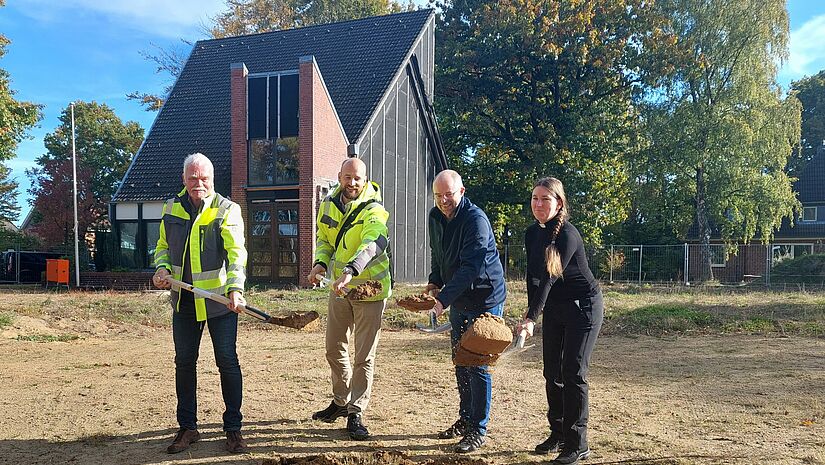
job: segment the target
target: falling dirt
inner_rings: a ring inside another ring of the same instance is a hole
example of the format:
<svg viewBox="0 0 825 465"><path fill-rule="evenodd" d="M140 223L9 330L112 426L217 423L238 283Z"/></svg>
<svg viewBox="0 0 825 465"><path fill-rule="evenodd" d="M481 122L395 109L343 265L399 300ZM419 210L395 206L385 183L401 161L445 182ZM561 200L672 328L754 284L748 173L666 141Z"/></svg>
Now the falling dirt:
<svg viewBox="0 0 825 465"><path fill-rule="evenodd" d="M360 284L347 293L347 299L358 301L365 300L380 294L382 291L382 286L380 281L370 280Z"/></svg>
<svg viewBox="0 0 825 465"><path fill-rule="evenodd" d="M435 306L436 300L434 297L427 294L416 294L397 299L396 300L397 305L407 310L414 311L426 311L430 310Z"/></svg>

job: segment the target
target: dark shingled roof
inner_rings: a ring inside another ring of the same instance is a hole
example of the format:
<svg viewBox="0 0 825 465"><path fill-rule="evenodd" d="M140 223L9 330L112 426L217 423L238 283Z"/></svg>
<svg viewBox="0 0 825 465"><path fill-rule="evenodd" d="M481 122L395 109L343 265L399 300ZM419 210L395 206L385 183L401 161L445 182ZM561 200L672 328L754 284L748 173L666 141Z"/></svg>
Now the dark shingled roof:
<svg viewBox="0 0 825 465"><path fill-rule="evenodd" d="M299 57L313 55L317 63L348 139L355 143L433 12L429 9L295 29L221 39L199 41L195 44L188 60L114 198L114 202L163 200L182 189L180 175L183 158L190 153L201 152L210 157L215 167L216 191L229 193L231 156L230 147L230 64L244 62L250 74L297 70Z"/></svg>

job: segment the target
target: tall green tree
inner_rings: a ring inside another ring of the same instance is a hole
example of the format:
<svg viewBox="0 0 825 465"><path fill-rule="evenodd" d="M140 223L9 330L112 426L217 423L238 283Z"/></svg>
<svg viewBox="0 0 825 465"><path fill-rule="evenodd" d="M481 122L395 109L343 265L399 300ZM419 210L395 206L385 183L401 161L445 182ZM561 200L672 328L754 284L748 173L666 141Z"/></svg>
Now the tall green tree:
<svg viewBox="0 0 825 465"><path fill-rule="evenodd" d="M124 123L108 105L91 102L79 102L74 105L76 141L76 149L78 172L89 172L88 186L93 206L95 220L105 221L107 217L107 205L143 140L144 130L138 123L133 121ZM60 124L53 132L46 135L44 141L47 152L36 160L39 166L26 172L34 183L32 193L36 202L38 197L48 197L48 192L43 190L44 182L59 182L57 175L63 176L65 165L61 162L71 162L72 153L71 106L62 111L60 118Z"/></svg>
<svg viewBox="0 0 825 465"><path fill-rule="evenodd" d="M403 10L414 10L415 6L412 0L407 0L406 4L393 0L226 0L226 9L214 17L206 28L208 35L213 38L220 38L274 31L318 24L323 24L399 12ZM157 72L167 74L173 82L181 72L187 55L179 50L156 47L157 52L142 52L143 57L157 65ZM127 95L128 99L138 100L148 111L157 111L163 106L163 97L155 94L136 91ZM164 90L167 94L171 89L172 83Z"/></svg>
<svg viewBox="0 0 825 465"><path fill-rule="evenodd" d="M641 165L649 168L641 175L647 187L659 193L661 203L651 202L647 212L671 206L674 214L692 213L676 223L683 229L694 220L703 249L700 280L712 279L710 240L715 227L725 242L748 241L755 237L768 241L784 218L793 218L799 204L792 189L792 180L785 171L792 148L800 140L800 104L795 97L784 97L775 80L778 63L787 56L788 18L784 0L662 0L656 4L671 20L670 31L679 38L676 71L666 85L651 90L645 114L651 144Z"/></svg>
<svg viewBox="0 0 825 465"><path fill-rule="evenodd" d="M654 82L670 64L662 56L673 41L661 30L662 19L647 0L544 1L540 0L456 0L438 5L442 10L436 32L436 103L442 132L453 164L463 173L474 199L490 208L495 205L506 215L518 210L524 211L534 179L552 174L564 182L576 221L587 241L599 242L604 226L625 219L629 205L627 154L641 149L633 98L640 86Z"/></svg>
<svg viewBox="0 0 825 465"><path fill-rule="evenodd" d="M825 69L816 74L792 83L791 87L802 106L801 127L801 150L798 157L792 160L792 172L798 173L799 169L816 154L817 148L825 143Z"/></svg>
<svg viewBox="0 0 825 465"><path fill-rule="evenodd" d="M19 216L20 208L17 202L18 186L16 182L9 178L9 168L3 163L15 157L18 145L26 136L28 130L37 124L41 117L41 106L30 102L17 101L14 97L15 91L11 89L11 82L9 73L0 68L0 217L13 222ZM9 42L7 38L0 34L0 59L5 55L5 49ZM4 6L6 0L0 0L0 7Z"/></svg>

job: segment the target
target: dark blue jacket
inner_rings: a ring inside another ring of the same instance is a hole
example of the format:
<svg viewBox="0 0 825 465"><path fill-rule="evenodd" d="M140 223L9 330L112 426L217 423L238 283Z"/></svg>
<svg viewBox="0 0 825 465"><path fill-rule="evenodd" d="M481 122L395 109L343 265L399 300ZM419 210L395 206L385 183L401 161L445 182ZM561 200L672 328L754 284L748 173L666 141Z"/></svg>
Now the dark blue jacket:
<svg viewBox="0 0 825 465"><path fill-rule="evenodd" d="M486 310L503 303L506 297L506 290L501 262L499 257L491 224L483 211L467 199L463 197L452 220L448 221L437 207L431 208L428 221L432 258L431 263L432 269L428 281L442 288L437 299L446 307L452 305L457 308L473 310Z"/></svg>

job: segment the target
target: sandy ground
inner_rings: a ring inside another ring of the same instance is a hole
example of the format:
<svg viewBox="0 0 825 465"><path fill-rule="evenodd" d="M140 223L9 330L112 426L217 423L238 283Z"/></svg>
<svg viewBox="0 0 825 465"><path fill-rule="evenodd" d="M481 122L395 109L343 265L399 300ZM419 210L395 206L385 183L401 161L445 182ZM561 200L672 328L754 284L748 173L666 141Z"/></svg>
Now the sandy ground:
<svg viewBox="0 0 825 465"><path fill-rule="evenodd" d="M223 452L219 381L208 337L204 337L199 368L199 401L202 441L180 455L169 456L164 451L176 431L172 333L169 328L64 319L56 322L20 316L0 334L0 463L110 464L213 463L240 464L287 463L284 458L331 453L335 463L362 463L376 451L399 450L418 463L456 463L451 441L438 441L433 435L456 420L457 398L446 336L407 331L384 331L380 344L373 395L366 421L373 435L372 440L359 443L348 440L342 419L332 425L310 421L311 413L329 403L329 373L323 354L323 327L301 332L257 324L242 325L239 336L239 349L245 380L244 431L252 453L235 456ZM693 336L673 338L602 337L596 347L591 374L591 464L643 463L668 464L825 464L825 339L736 336ZM471 456L477 464L516 464L547 463L548 458L529 454L547 433L539 337L536 347L501 361L494 369L493 409L487 446ZM82 335L77 341L41 343L18 340L17 335L69 333Z"/></svg>

